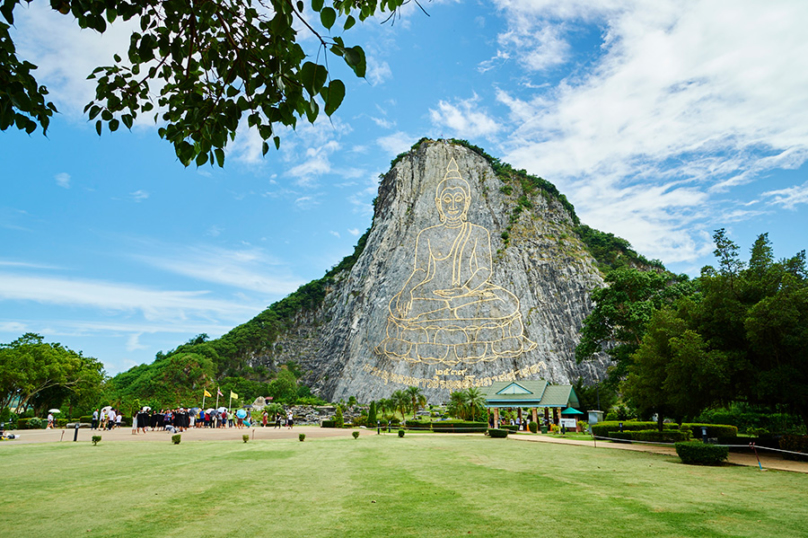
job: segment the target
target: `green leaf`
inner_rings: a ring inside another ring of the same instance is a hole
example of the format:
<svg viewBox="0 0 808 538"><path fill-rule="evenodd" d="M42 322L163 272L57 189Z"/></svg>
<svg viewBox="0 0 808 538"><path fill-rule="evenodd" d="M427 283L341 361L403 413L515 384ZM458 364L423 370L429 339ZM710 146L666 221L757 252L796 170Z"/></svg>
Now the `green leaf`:
<svg viewBox="0 0 808 538"><path fill-rule="evenodd" d="M277 136L276 136L272 138L276 148L276 150L279 149L280 143L280 138Z"/></svg>
<svg viewBox="0 0 808 538"><path fill-rule="evenodd" d="M308 106L305 107L305 111L307 119L310 123L314 123L318 115L319 111L319 106L313 97L308 103Z"/></svg>
<svg viewBox="0 0 808 538"><path fill-rule="evenodd" d="M321 22L326 29L331 29L336 19L336 13L334 9L330 7L325 7L320 12L320 16Z"/></svg>
<svg viewBox="0 0 808 538"><path fill-rule="evenodd" d="M313 96L320 92L327 78L327 71L325 67L311 62L305 62L301 68L299 75L300 82L312 97Z"/></svg>
<svg viewBox="0 0 808 538"><path fill-rule="evenodd" d="M328 87L327 95L325 98L325 112L329 117L336 111L343 101L345 94L345 87L342 81L338 80L333 80Z"/></svg>
<svg viewBox="0 0 808 538"><path fill-rule="evenodd" d="M116 119L112 119L109 123L109 128L111 132L114 132L118 129L119 125L119 120Z"/></svg>
<svg viewBox="0 0 808 538"><path fill-rule="evenodd" d="M225 155L223 149L219 148L214 148L214 152L218 166L223 169L225 159Z"/></svg>
<svg viewBox="0 0 808 538"><path fill-rule="evenodd" d="M355 25L356 21L356 19L352 16L348 16L344 24L344 30L348 30Z"/></svg>
<svg viewBox="0 0 808 538"><path fill-rule="evenodd" d="M319 12L323 7L324 0L312 0L311 4L314 11Z"/></svg>
<svg viewBox="0 0 808 538"><path fill-rule="evenodd" d="M96 130L99 136L101 135L102 131L102 122L101 120L97 120L96 123Z"/></svg>
<svg viewBox="0 0 808 538"><path fill-rule="evenodd" d="M269 146L267 142L263 142L262 145L262 155L265 156L269 149Z"/></svg>
<svg viewBox="0 0 808 538"><path fill-rule="evenodd" d="M196 160L196 164L197 166L201 166L205 164L207 162L208 158L208 154L205 152L201 152L197 155Z"/></svg>
<svg viewBox="0 0 808 538"><path fill-rule="evenodd" d="M298 0L297 5L298 12L302 13L304 9L304 3L300 0Z"/></svg>

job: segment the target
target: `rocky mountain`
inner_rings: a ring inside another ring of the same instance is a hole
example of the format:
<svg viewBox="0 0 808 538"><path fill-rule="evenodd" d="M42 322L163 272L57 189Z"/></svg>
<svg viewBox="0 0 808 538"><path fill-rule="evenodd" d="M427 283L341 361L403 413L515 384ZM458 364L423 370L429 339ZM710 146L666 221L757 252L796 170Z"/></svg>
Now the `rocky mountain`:
<svg viewBox="0 0 808 538"><path fill-rule="evenodd" d="M372 225L353 254L319 280L307 285L232 333L251 335L239 340L238 350L251 365L275 366L293 360L305 374L302 380L323 398L333 401L355 395L362 402L389 396L395 389L419 386L431 401L446 401L451 390L485 386L499 380L544 379L554 383L574 383L580 375L586 380L603 379L608 358L577 365L573 356L580 327L591 309L590 291L604 284L600 268L619 259L632 263L649 263L622 240L581 225L571 204L549 182L513 169L463 141L423 140L396 160L381 181Z"/></svg>

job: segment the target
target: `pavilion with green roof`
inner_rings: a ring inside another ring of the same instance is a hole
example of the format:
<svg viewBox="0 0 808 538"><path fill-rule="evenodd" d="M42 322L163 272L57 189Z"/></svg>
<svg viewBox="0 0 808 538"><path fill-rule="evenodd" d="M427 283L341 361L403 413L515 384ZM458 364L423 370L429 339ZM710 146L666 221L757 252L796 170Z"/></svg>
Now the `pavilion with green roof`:
<svg viewBox="0 0 808 538"><path fill-rule="evenodd" d="M552 385L544 380L520 380L517 381L496 382L482 390L484 396L486 400L486 407L493 410L495 428L499 427L500 422L499 409L504 408L516 408L521 422L523 408L532 408L532 418L534 422L538 422L538 408L544 408L544 419L550 420L551 412L553 424L559 424L562 414L573 415L580 403L572 385Z"/></svg>

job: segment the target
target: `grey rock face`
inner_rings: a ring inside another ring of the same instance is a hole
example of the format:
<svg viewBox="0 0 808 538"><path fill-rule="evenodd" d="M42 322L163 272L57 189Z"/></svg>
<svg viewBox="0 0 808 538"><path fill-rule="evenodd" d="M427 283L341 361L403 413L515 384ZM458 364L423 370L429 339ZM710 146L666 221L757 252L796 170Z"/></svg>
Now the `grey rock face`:
<svg viewBox="0 0 808 538"><path fill-rule="evenodd" d="M440 141L426 142L394 166L380 184L373 225L365 249L349 274L339 274L320 309L296 319L296 327L279 338L271 355L253 357L256 363L297 361L316 393L332 401L355 395L360 402L389 396L394 391L412 385L420 387L431 402L447 401L451 390L486 386L495 381L542 378L554 383L574 383L580 375L585 379L604 378L608 359L575 365L574 352L582 322L592 309L589 292L604 283L593 259L573 231L572 218L555 198L535 195L528 199L529 209L514 212L523 193L518 183L504 184L484 158L464 147Z"/></svg>

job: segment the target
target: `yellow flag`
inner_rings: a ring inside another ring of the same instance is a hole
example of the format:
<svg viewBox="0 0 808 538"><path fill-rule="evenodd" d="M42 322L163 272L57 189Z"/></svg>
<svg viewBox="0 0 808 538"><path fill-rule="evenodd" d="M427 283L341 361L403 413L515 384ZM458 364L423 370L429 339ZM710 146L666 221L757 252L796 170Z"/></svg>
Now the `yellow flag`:
<svg viewBox="0 0 808 538"><path fill-rule="evenodd" d="M238 399L238 395L232 391L230 393L230 398L234 399Z"/></svg>
<svg viewBox="0 0 808 538"><path fill-rule="evenodd" d="M208 391L203 389L204 391L204 396L207 397L212 397L212 396Z"/></svg>

